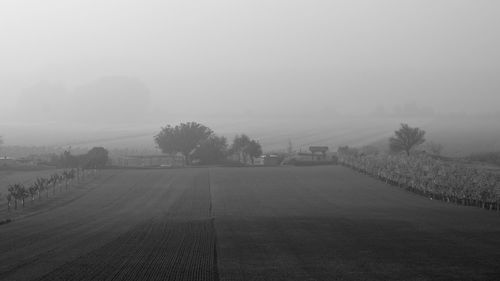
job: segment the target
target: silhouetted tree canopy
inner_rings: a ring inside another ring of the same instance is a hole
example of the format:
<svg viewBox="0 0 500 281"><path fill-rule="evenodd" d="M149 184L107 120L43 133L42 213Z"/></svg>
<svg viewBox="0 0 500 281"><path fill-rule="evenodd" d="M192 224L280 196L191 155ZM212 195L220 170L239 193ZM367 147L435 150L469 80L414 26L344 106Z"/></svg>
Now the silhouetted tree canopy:
<svg viewBox="0 0 500 281"><path fill-rule="evenodd" d="M194 158L198 158L202 164L214 164L221 163L224 161L227 154L227 141L225 137L213 135L207 139L201 142L200 146L196 150L193 155Z"/></svg>
<svg viewBox="0 0 500 281"><path fill-rule="evenodd" d="M161 129L160 133L155 136L154 139L156 143L163 153L174 153L179 152L183 154L186 160L186 164L190 164L190 157L192 153L194 153L196 148L197 148L213 134L213 131L204 125L194 122L189 122L187 123L182 123L173 127L169 125Z"/></svg>
<svg viewBox="0 0 500 281"><path fill-rule="evenodd" d="M85 156L85 166L88 168L102 168L106 166L109 160L109 154L107 150L105 148L101 147L93 147Z"/></svg>
<svg viewBox="0 0 500 281"><path fill-rule="evenodd" d="M257 141L250 139L247 135L243 134L241 135L236 135L233 141L231 148L231 153L237 153L243 157L243 162L246 163L249 156L253 164L254 158L260 156L262 153L262 149L260 144Z"/></svg>
<svg viewBox="0 0 500 281"><path fill-rule="evenodd" d="M52 161L57 167L72 168L82 167L83 168L102 168L106 166L109 162L109 151L102 147L94 147L85 154L75 155L71 154L71 152L67 150L58 156L59 155L54 155Z"/></svg>
<svg viewBox="0 0 500 281"><path fill-rule="evenodd" d="M259 157L261 154L262 156L262 149L260 143L254 140L251 140L244 149L244 151L250 158L253 165L254 161L254 158Z"/></svg>
<svg viewBox="0 0 500 281"><path fill-rule="evenodd" d="M247 156L244 151L244 148L250 143L250 139L247 135L244 134L240 135L236 135L231 146L230 151L232 153L238 154L240 158L244 158L239 160L241 161L242 160L245 164L246 162Z"/></svg>
<svg viewBox="0 0 500 281"><path fill-rule="evenodd" d="M425 142L424 134L425 136L425 131L418 128L413 128L405 124L401 124L401 128L399 130L395 131L395 135L389 139L389 146L392 152L399 152L404 151L409 156L411 149Z"/></svg>

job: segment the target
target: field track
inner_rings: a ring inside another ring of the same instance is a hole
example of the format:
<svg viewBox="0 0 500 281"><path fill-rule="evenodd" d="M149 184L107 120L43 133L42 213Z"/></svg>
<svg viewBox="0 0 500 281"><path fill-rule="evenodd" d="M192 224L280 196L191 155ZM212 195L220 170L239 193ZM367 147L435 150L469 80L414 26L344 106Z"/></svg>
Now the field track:
<svg viewBox="0 0 500 281"><path fill-rule="evenodd" d="M161 170L104 170L84 194L66 204L0 226L0 280L299 280L498 280L500 271L500 214L469 207L457 206L427 199L359 174L340 166L318 167L232 168L204 168Z"/></svg>

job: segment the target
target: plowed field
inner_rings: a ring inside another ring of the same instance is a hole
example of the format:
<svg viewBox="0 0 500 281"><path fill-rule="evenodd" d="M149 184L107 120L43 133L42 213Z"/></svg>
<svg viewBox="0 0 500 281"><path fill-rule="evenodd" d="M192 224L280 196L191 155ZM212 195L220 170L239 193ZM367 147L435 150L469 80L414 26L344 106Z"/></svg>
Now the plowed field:
<svg viewBox="0 0 500 281"><path fill-rule="evenodd" d="M211 201L207 170L199 169L184 170L145 170L105 171L109 176L100 176L94 183L96 187L69 204L27 217L2 226L0 237L0 280L216 280L215 253L215 233L210 212Z"/></svg>
<svg viewBox="0 0 500 281"><path fill-rule="evenodd" d="M31 215L23 216L11 223L0 226L0 280L289 280L499 280L500 271L500 214L469 207L458 206L430 200L382 183L339 166L319 167L231 168L202 168L163 170L105 170L74 198L44 210L41 206Z"/></svg>

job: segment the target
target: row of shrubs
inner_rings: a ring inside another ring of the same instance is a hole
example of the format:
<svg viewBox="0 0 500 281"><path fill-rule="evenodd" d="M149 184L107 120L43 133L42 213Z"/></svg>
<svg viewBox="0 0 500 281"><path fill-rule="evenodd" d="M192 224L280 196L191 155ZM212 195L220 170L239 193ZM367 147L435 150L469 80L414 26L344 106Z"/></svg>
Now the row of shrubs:
<svg viewBox="0 0 500 281"><path fill-rule="evenodd" d="M64 187L66 191L72 185L75 180L78 183L84 180L86 176L91 171L79 168L74 168L55 173L48 177L38 177L34 182L27 186L21 183L16 183L8 185L8 193L6 196L8 212L9 212L14 204L14 209L18 209L18 203L20 203L24 209L26 199L30 199L33 203L36 198L41 199L44 192L47 198L48 197L51 189L54 196L58 186L60 193Z"/></svg>
<svg viewBox="0 0 500 281"><path fill-rule="evenodd" d="M342 146L338 151L339 162L358 171L378 178L389 183L405 188L411 191L431 198L464 205L480 207L486 209L500 211L500 181L499 176L486 170L451 161L443 161L425 153L415 153L408 156L401 154L366 154L356 149Z"/></svg>

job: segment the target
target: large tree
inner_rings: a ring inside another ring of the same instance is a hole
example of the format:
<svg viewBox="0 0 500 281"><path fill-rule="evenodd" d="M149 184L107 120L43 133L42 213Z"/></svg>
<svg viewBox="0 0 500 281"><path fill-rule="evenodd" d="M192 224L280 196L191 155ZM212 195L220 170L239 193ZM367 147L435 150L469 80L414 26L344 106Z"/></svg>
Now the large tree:
<svg viewBox="0 0 500 281"><path fill-rule="evenodd" d="M101 147L94 147L86 154L83 156L84 160L84 166L88 168L102 168L106 166L108 164L109 160L109 154L107 150L105 148Z"/></svg>
<svg viewBox="0 0 500 281"><path fill-rule="evenodd" d="M245 147L249 144L251 140L250 139L247 135L244 134L240 135L236 135L234 139L230 149L231 153L237 153L240 159L240 162L246 163L247 157L245 150Z"/></svg>
<svg viewBox="0 0 500 281"><path fill-rule="evenodd" d="M244 151L250 158L252 165L254 164L254 159L259 156L262 155L262 148L259 142L255 141L256 140L251 140L244 149Z"/></svg>
<svg viewBox="0 0 500 281"><path fill-rule="evenodd" d="M223 162L226 156L227 152L227 142L226 138L221 136L211 135L210 137L201 143L192 156L199 159L201 164L215 164Z"/></svg>
<svg viewBox="0 0 500 281"><path fill-rule="evenodd" d="M404 151L408 155L410 155L410 151L415 147L425 142L424 134L425 136L425 131L415 127L414 129L407 124L401 124L400 129L396 131L394 136L390 137L389 142L389 146L392 152L399 152Z"/></svg>
<svg viewBox="0 0 500 281"><path fill-rule="evenodd" d="M243 160L244 163L246 163L249 156L251 161L253 165L254 158L260 156L262 153L262 149L260 144L243 133L242 135L236 135L233 142L231 149L232 153L237 153L244 158L239 160Z"/></svg>
<svg viewBox="0 0 500 281"><path fill-rule="evenodd" d="M154 138L156 143L163 153L174 153L179 152L183 154L185 158L186 164L190 164L190 155L206 140L213 134L213 131L204 125L194 122L189 122L187 123L182 123L173 127L170 125L163 127L159 133Z"/></svg>

